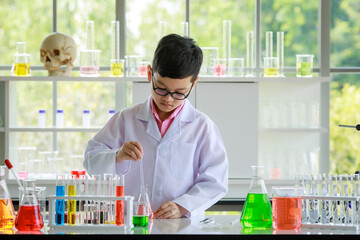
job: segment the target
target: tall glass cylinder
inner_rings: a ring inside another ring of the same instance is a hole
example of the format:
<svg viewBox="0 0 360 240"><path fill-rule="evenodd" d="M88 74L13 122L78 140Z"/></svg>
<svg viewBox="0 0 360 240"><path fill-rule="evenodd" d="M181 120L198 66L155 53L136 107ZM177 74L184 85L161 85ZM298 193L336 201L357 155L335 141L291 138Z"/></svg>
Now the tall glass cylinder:
<svg viewBox="0 0 360 240"><path fill-rule="evenodd" d="M120 26L119 21L112 21L111 24L111 58L114 59L119 59L120 57Z"/></svg>
<svg viewBox="0 0 360 240"><path fill-rule="evenodd" d="M284 75L284 32L277 32L277 56L279 59L279 76L283 77Z"/></svg>
<svg viewBox="0 0 360 240"><path fill-rule="evenodd" d="M254 77L254 39L254 34L251 30L250 32L247 32L247 45L246 60L246 64L247 72L246 77Z"/></svg>
<svg viewBox="0 0 360 240"><path fill-rule="evenodd" d="M188 37L189 35L189 27L188 22L181 22L181 36Z"/></svg>
<svg viewBox="0 0 360 240"><path fill-rule="evenodd" d="M158 28L158 40L159 40L166 35L167 22L165 21L159 21Z"/></svg>
<svg viewBox="0 0 360 240"><path fill-rule="evenodd" d="M87 21L86 26L87 45L87 49L94 49L94 21Z"/></svg>
<svg viewBox="0 0 360 240"><path fill-rule="evenodd" d="M273 57L273 32L271 31L267 31L266 34L266 42L265 57Z"/></svg>
<svg viewBox="0 0 360 240"><path fill-rule="evenodd" d="M226 59L227 61L226 66L228 66L228 61L231 57L231 21L229 20L223 20L223 59Z"/></svg>

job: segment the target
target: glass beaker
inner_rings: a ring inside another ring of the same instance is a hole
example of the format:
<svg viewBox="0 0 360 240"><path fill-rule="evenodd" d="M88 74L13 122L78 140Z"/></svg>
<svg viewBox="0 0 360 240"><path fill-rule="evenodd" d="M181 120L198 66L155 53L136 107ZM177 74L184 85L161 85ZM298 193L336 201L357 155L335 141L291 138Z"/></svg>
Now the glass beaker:
<svg viewBox="0 0 360 240"><path fill-rule="evenodd" d="M302 218L302 198L303 188L295 187L273 187L272 209L273 219L273 228L276 230L295 230L301 228Z"/></svg>
<svg viewBox="0 0 360 240"><path fill-rule="evenodd" d="M242 58L229 58L228 76L244 77L244 59Z"/></svg>
<svg viewBox="0 0 360 240"><path fill-rule="evenodd" d="M200 75L203 76L213 76L214 74L215 59L218 59L219 57L219 48L217 47L201 47L201 48L203 52L203 63L200 70Z"/></svg>
<svg viewBox="0 0 360 240"><path fill-rule="evenodd" d="M129 56L125 56L125 66L126 76L129 77L135 77L139 76L139 67L141 60L141 59L139 56L135 55L127 55Z"/></svg>
<svg viewBox="0 0 360 240"><path fill-rule="evenodd" d="M255 228L270 228L272 225L272 211L265 184L263 178L263 174L264 166L251 166L252 170L252 178L249 190L241 215L241 223L244 227Z"/></svg>
<svg viewBox="0 0 360 240"><path fill-rule="evenodd" d="M277 77L279 74L279 58L277 57L264 57L264 77Z"/></svg>
<svg viewBox="0 0 360 240"><path fill-rule="evenodd" d="M306 55L296 55L296 76L299 77L312 77L313 67L313 61L314 55L310 55L304 54Z"/></svg>
<svg viewBox="0 0 360 240"><path fill-rule="evenodd" d="M101 50L87 49L85 50L81 50L80 53L80 76L87 77L95 77L99 76L100 66L100 56Z"/></svg>
<svg viewBox="0 0 360 240"><path fill-rule="evenodd" d="M26 43L24 42L17 42L17 50L15 54L14 55L14 62L11 70L12 76L29 76L31 72L30 68L30 64L29 60L30 54L27 54L26 51Z"/></svg>
<svg viewBox="0 0 360 240"><path fill-rule="evenodd" d="M23 179L23 185L24 189L23 194L21 198L19 210L16 217L15 224L15 228L20 231L38 231L42 229L44 225L43 219L41 214L40 209L38 202L36 198L36 187L34 179Z"/></svg>
<svg viewBox="0 0 360 240"><path fill-rule="evenodd" d="M214 76L223 77L227 74L226 73L227 67L226 68L227 63L227 59L214 59L214 68L212 69L214 69L213 73L214 71Z"/></svg>
<svg viewBox="0 0 360 240"><path fill-rule="evenodd" d="M123 59L111 59L111 75L109 76L116 77L123 77L124 75L124 70L125 60Z"/></svg>
<svg viewBox="0 0 360 240"><path fill-rule="evenodd" d="M5 172L6 166L0 166L0 230L8 229L12 228L14 224L15 216L13 205L10 194L8 190L7 185L5 181Z"/></svg>

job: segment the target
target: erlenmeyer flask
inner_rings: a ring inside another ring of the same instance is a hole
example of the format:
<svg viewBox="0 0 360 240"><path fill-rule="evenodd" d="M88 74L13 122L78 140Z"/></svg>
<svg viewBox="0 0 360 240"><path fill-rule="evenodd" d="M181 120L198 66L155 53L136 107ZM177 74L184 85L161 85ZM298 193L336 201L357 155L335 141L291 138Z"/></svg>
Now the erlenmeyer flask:
<svg viewBox="0 0 360 240"><path fill-rule="evenodd" d="M244 227L255 228L270 228L272 225L272 210L270 202L267 193L266 187L262 176L264 167L262 166L251 166L252 170L252 179L248 194L242 211L241 218L241 223Z"/></svg>
<svg viewBox="0 0 360 240"><path fill-rule="evenodd" d="M36 188L34 179L24 179L23 182L24 189L23 194L21 198L19 210L16 217L15 224L15 228L20 231L38 231L42 229L44 225L38 202L36 198Z"/></svg>
<svg viewBox="0 0 360 240"><path fill-rule="evenodd" d="M15 216L14 210L11 198L4 178L6 166L0 166L0 230L3 230L12 228L14 224Z"/></svg>
<svg viewBox="0 0 360 240"><path fill-rule="evenodd" d="M153 213L151 205L149 198L147 194L147 190L146 186L141 185L140 188L140 194L137 202L134 203L134 209L133 222L134 226L139 227L144 227L148 226L149 218L153 218Z"/></svg>
<svg viewBox="0 0 360 240"><path fill-rule="evenodd" d="M29 76L31 72L30 67L29 58L30 56L31 55L26 53L26 43L24 42L17 42L17 51L15 55L14 53L14 63L13 63L11 72L13 76Z"/></svg>

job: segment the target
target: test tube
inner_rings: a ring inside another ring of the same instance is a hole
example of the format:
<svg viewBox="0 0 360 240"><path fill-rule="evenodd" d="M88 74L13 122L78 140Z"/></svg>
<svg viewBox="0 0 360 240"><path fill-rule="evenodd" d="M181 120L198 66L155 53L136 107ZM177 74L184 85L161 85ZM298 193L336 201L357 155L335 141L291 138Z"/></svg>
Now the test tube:
<svg viewBox="0 0 360 240"><path fill-rule="evenodd" d="M231 57L231 21L229 20L223 20L223 59L226 59L226 66L228 70L229 60Z"/></svg>
<svg viewBox="0 0 360 240"><path fill-rule="evenodd" d="M116 201L115 212L115 224L119 226L125 225L124 224L124 201L122 200L118 200ZM114 177L115 185L115 195L118 197L123 197L124 195L124 175L118 175Z"/></svg>
<svg viewBox="0 0 360 240"><path fill-rule="evenodd" d="M91 189L89 190L91 193L91 195L96 196L102 195L101 194L101 189L102 179L101 175L94 175L92 176ZM100 201L95 201L94 199L91 204L91 223L94 224L99 224L101 219L100 218Z"/></svg>
<svg viewBox="0 0 360 240"><path fill-rule="evenodd" d="M266 34L266 42L265 57L273 57L273 32L271 31L267 31Z"/></svg>
<svg viewBox="0 0 360 240"><path fill-rule="evenodd" d="M188 22L181 22L181 35L185 37L188 37L189 35L189 27Z"/></svg>
<svg viewBox="0 0 360 240"><path fill-rule="evenodd" d="M64 225L64 217L65 205L65 201L63 200L56 200L55 215L55 224L58 225ZM56 180L56 196L65 196L65 175L57 175Z"/></svg>
<svg viewBox="0 0 360 240"><path fill-rule="evenodd" d="M86 24L86 28L87 44L87 49L90 50L95 49L94 46L94 21L87 21Z"/></svg>
<svg viewBox="0 0 360 240"><path fill-rule="evenodd" d="M77 195L80 196L86 196L87 194L87 184L88 186L87 176L85 175L81 175L77 176ZM87 205L87 201L85 200L79 200L79 210L77 214L79 223L86 223L87 219L87 211L86 207Z"/></svg>
<svg viewBox="0 0 360 240"><path fill-rule="evenodd" d="M106 196L114 196L113 187L113 175L111 174L104 174L104 183L103 194ZM104 204L104 223L107 224L111 224L113 223L112 218L113 214L112 207L112 201L104 201L103 206Z"/></svg>
<svg viewBox="0 0 360 240"><path fill-rule="evenodd" d="M158 28L158 40L159 40L166 35L167 22L165 21L159 21Z"/></svg>
<svg viewBox="0 0 360 240"><path fill-rule="evenodd" d="M67 221L68 225L76 225L76 200L68 200L68 208ZM76 176L74 175L68 175L68 187L67 185L68 196L76 196Z"/></svg>
<svg viewBox="0 0 360 240"><path fill-rule="evenodd" d="M248 32L247 33L247 49L246 62L247 72L246 77L254 77L254 71L253 73L254 67L254 35L252 31Z"/></svg>
<svg viewBox="0 0 360 240"><path fill-rule="evenodd" d="M277 32L277 56L279 59L279 76L284 77L284 32Z"/></svg>

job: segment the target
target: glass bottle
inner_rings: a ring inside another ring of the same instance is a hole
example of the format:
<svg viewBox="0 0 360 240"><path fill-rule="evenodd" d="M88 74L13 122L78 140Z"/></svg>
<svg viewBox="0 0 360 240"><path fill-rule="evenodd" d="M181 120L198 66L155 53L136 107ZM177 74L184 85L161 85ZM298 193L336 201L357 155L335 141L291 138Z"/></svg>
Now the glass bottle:
<svg viewBox="0 0 360 240"><path fill-rule="evenodd" d="M243 227L256 228L270 228L272 225L272 210L270 202L267 193L266 187L263 178L263 172L264 166L251 166L252 170L252 179L245 203L242 210L241 219L241 223Z"/></svg>
<svg viewBox="0 0 360 240"><path fill-rule="evenodd" d="M12 228L14 224L15 216L14 210L11 198L5 181L5 172L6 166L0 166L0 230L8 229Z"/></svg>
<svg viewBox="0 0 360 240"><path fill-rule="evenodd" d="M24 189L23 194L21 198L19 210L16 217L15 224L15 228L20 231L38 231L42 229L44 225L43 219L41 214L40 209L38 202L36 198L36 188L34 179L24 179L23 182Z"/></svg>

